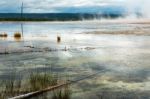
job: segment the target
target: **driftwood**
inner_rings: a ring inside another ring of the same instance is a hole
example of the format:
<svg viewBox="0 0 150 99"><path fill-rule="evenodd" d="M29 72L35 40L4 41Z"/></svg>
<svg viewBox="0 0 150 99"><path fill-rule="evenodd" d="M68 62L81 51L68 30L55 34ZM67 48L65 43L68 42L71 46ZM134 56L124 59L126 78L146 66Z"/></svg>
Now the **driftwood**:
<svg viewBox="0 0 150 99"><path fill-rule="evenodd" d="M101 71L100 71L93 74L87 76L73 81L69 81L66 83L61 84L54 86L49 87L38 91L32 92L25 94L10 98L8 99L26 99L32 97L37 96L43 93L57 89L65 86L73 84L78 82L92 77L99 74L99 73L103 73L105 70Z"/></svg>
<svg viewBox="0 0 150 99"><path fill-rule="evenodd" d="M63 83L65 84L55 85L57 86L48 87L48 88L37 91L29 93L22 95L11 98L8 99L26 99L31 97L36 96L45 92L54 90L55 89L62 87L69 84L70 83Z"/></svg>

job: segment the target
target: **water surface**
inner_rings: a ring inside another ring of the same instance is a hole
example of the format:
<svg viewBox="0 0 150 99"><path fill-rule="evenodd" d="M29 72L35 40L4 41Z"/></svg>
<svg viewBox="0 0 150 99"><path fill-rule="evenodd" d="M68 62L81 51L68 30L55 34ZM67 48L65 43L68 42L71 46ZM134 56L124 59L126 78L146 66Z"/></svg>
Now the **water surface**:
<svg viewBox="0 0 150 99"><path fill-rule="evenodd" d="M137 28L141 28L143 30L150 30L150 25L142 24L125 24L93 22L55 22L17 23L7 23L3 22L5 23L0 23L0 31L8 33L9 37L0 39L0 52L10 52L10 54L0 54L0 78L2 85L4 81L10 81L12 78L17 80L20 79L25 80L29 78L31 73L36 73L40 74L47 73L52 74L50 73L57 74L62 81L66 79L73 80L77 80L88 76L92 74L99 73L87 79L85 79L70 86L71 94L71 99L109 99L123 99L121 98L130 99L150 99L150 35L130 35L118 34L114 35L110 34L94 34L94 32L99 31L112 31L116 32L120 31L133 30ZM17 41L13 36L14 32L21 31L21 24L23 24L24 37ZM50 92L45 94L45 97L50 98L52 94ZM61 36L61 42L57 42L57 36ZM22 81L21 84L23 86L25 81ZM91 32L90 34L86 34L86 32ZM45 49L52 49L50 51ZM2 86L1 90L5 88Z"/></svg>

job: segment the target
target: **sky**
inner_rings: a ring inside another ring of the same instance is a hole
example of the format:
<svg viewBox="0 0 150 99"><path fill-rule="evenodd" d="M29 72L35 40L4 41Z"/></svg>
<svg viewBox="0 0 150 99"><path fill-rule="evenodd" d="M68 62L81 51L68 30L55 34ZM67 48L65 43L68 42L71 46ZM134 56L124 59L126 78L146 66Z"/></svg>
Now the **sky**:
<svg viewBox="0 0 150 99"><path fill-rule="evenodd" d="M149 10L150 6L150 0L0 0L0 13L20 13L20 8L22 1L24 4L24 12L27 13L122 13L131 14L139 12L143 14L145 17L149 17L150 16L148 8Z"/></svg>

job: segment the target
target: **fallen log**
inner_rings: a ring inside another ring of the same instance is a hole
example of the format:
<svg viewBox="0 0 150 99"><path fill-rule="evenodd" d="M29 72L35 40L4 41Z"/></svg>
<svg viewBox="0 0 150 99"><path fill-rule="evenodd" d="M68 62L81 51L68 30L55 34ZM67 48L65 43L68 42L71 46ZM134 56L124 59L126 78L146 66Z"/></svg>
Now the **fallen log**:
<svg viewBox="0 0 150 99"><path fill-rule="evenodd" d="M70 83L65 83L63 84L62 84L50 87L47 88L42 90L29 93L22 95L11 98L8 99L26 99L31 97L36 96L45 92L54 90L55 89L56 89L69 84Z"/></svg>
<svg viewBox="0 0 150 99"><path fill-rule="evenodd" d="M43 93L57 89L65 86L73 84L78 82L92 77L99 74L100 73L102 73L107 70L102 70L104 71L100 71L93 74L91 74L87 76L76 80L70 81L66 83L61 84L54 86L49 87L38 91L32 92L25 94L10 98L8 99L27 99L32 97L37 96Z"/></svg>

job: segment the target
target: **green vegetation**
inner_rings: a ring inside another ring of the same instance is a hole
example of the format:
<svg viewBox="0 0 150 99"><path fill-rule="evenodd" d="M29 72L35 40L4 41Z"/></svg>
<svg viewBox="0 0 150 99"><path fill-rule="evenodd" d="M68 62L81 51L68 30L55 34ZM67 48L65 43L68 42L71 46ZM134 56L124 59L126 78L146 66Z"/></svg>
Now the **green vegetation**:
<svg viewBox="0 0 150 99"><path fill-rule="evenodd" d="M124 16L121 14L110 14L112 13L108 14L110 13L104 14L98 14L94 13L96 14L92 13L94 14L90 13L22 13L24 14L16 13L0 13L0 21L77 21L86 19L87 20L92 20L96 18L96 19L107 18L114 18L112 19Z"/></svg>
<svg viewBox="0 0 150 99"><path fill-rule="evenodd" d="M76 19L74 18L67 20L69 19L58 19L60 20L56 19L52 19L42 18L0 18L0 21L78 21L80 19Z"/></svg>
<svg viewBox="0 0 150 99"><path fill-rule="evenodd" d="M39 91L49 87L55 86L59 84L58 81L58 76L48 73L32 73L30 74L28 79L23 79L19 78L19 80L16 76L16 74L12 74L12 75L11 79L3 81L0 82L2 86L0 86L0 99L4 99L17 96L19 95L26 94L32 92ZM65 86L66 87L59 89L58 87L59 92L58 94L58 91L54 91L52 95L53 99L69 99L70 95L69 88ZM34 96L37 97L39 96ZM62 97L60 98L57 97Z"/></svg>
<svg viewBox="0 0 150 99"><path fill-rule="evenodd" d="M60 89L53 91L53 94L52 99L71 99L71 91L70 91L68 86L67 85L62 89Z"/></svg>
<svg viewBox="0 0 150 99"><path fill-rule="evenodd" d="M52 76L54 75L50 75L45 73L46 74L31 74L29 80L30 91L35 91L40 90L46 88L50 86L54 86L57 85L58 79L59 78Z"/></svg>

